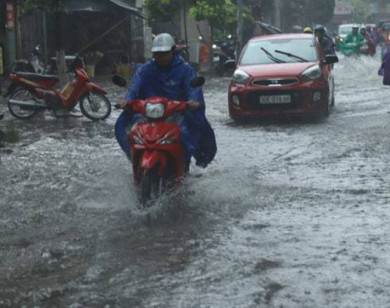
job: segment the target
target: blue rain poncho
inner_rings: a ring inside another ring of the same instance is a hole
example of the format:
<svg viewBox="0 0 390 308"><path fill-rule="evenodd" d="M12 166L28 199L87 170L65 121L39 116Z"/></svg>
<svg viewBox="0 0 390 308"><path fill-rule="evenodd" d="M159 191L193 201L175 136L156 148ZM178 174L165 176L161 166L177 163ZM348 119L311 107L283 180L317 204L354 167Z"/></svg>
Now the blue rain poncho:
<svg viewBox="0 0 390 308"><path fill-rule="evenodd" d="M194 69L176 52L169 68L162 68L154 59L138 67L134 76L125 99L129 101L136 99L145 99L152 96L160 96L172 99L184 101L192 100L198 102L202 105L198 110L192 111L186 111L180 125L181 133L181 137L186 153L186 160L188 164L193 155L197 165L205 167L213 160L217 150L214 132L206 118L205 113L205 104L202 89L190 87L190 83L196 76ZM119 144L126 154L130 157L130 148L127 137L128 128L134 125L141 118L141 114L135 114L131 109L125 109L119 117L115 126L115 133Z"/></svg>

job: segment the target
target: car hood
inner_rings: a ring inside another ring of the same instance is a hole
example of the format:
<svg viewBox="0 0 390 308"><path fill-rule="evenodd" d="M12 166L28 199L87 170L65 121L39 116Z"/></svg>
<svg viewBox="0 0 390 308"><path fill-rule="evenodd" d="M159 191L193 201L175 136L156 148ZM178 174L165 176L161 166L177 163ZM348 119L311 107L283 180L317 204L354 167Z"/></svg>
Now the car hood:
<svg viewBox="0 0 390 308"><path fill-rule="evenodd" d="M308 68L317 64L316 62L306 62L302 63L291 63L271 64L257 65L243 66L239 66L238 69L243 70L251 76L255 78L283 77L287 77L298 76Z"/></svg>

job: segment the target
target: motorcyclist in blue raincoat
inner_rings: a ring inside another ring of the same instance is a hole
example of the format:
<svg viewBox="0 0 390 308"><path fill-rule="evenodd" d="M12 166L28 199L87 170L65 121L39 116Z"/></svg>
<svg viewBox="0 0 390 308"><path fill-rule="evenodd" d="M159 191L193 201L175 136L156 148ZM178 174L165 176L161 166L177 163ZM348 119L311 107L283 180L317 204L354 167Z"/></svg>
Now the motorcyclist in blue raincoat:
<svg viewBox="0 0 390 308"><path fill-rule="evenodd" d="M145 99L152 96L160 96L183 101L187 101L188 109L184 114L180 122L181 137L186 153L186 161L188 166L193 155L198 166L205 167L213 160L217 150L214 132L206 118L205 113L205 104L202 89L190 87L190 83L196 76L194 69L187 63L183 59L175 49L175 45L173 37L166 33L156 35L152 47L153 59L139 67L134 76L130 87L126 96L118 104L123 108L126 106L128 101L136 99ZM130 146L128 140L128 134L132 126L142 119L142 115L134 113L130 108L126 108L118 118L115 127L115 132L117 140L122 149L130 159Z"/></svg>

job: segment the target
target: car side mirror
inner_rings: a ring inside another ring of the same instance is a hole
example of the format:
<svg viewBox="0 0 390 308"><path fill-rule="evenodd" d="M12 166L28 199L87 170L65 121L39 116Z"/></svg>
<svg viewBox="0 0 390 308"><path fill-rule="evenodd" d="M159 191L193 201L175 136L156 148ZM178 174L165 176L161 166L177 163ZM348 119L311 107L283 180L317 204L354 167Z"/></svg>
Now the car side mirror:
<svg viewBox="0 0 390 308"><path fill-rule="evenodd" d="M205 78L203 76L199 76L197 77L192 80L191 79L190 85L192 88L204 86L203 85L205 82Z"/></svg>
<svg viewBox="0 0 390 308"><path fill-rule="evenodd" d="M224 68L227 69L231 69L231 70L236 68L236 64L235 60L227 60L224 64Z"/></svg>
<svg viewBox="0 0 390 308"><path fill-rule="evenodd" d="M330 64L337 63L339 60L337 56L335 55L325 55L325 57L323 61L324 64Z"/></svg>
<svg viewBox="0 0 390 308"><path fill-rule="evenodd" d="M116 85L120 87L125 87L127 83L125 79L125 78L122 77L118 75L114 75L112 78L112 82Z"/></svg>

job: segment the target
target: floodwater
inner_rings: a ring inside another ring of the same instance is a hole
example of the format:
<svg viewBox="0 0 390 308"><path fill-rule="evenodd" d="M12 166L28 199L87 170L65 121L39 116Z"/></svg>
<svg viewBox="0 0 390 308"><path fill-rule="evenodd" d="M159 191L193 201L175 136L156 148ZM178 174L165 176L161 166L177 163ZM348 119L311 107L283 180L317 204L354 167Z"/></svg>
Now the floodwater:
<svg viewBox="0 0 390 308"><path fill-rule="evenodd" d="M390 301L390 193L389 188L390 172L389 137L390 121L389 90L383 86L377 72L380 64L378 58L344 59L335 65L336 105L328 119L321 121L304 120L268 123L235 124L229 119L227 105L228 78L208 78L204 87L208 117L216 133L218 152L214 162L204 170L191 165L191 173L178 195L165 198L151 210L139 210L131 180L131 167L114 140L113 127L119 112L115 110L105 122L95 123L83 118L56 119L49 113L28 121L16 121L7 113L4 123L12 123L22 131L22 142L0 151L0 307L300 307L386 307ZM122 92L106 83L113 104Z"/></svg>

